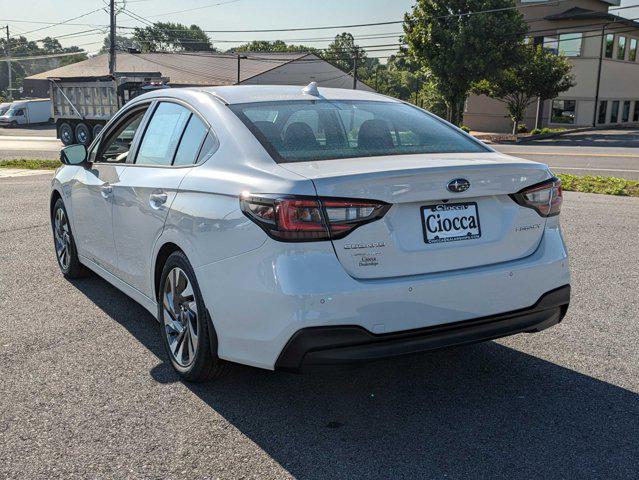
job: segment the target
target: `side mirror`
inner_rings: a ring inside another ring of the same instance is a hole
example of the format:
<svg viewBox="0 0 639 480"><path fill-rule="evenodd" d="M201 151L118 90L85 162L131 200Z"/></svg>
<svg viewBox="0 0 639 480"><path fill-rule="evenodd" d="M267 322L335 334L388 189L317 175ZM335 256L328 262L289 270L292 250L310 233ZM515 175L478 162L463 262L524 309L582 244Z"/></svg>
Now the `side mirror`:
<svg viewBox="0 0 639 480"><path fill-rule="evenodd" d="M85 145L79 144L75 144L62 148L60 155L60 159L63 164L68 165L80 166L87 165L87 149Z"/></svg>

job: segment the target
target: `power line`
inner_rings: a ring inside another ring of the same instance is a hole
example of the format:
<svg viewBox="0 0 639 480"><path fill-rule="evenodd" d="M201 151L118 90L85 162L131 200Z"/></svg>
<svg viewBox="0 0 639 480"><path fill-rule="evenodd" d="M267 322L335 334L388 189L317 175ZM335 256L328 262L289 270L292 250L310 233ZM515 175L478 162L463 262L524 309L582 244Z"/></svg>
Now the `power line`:
<svg viewBox="0 0 639 480"><path fill-rule="evenodd" d="M77 19L85 17L99 11L104 9L101 7L99 8L91 11L77 16L72 18L55 23L51 24L51 25L24 32L23 35L25 35L39 31L54 27L55 26L62 25Z"/></svg>
<svg viewBox="0 0 639 480"><path fill-rule="evenodd" d="M0 62L15 61L26 61L42 59L54 58L70 56L88 54L84 50L79 52L73 52L53 54L49 54L30 56L18 56L12 55L11 59L4 58L0 57Z"/></svg>

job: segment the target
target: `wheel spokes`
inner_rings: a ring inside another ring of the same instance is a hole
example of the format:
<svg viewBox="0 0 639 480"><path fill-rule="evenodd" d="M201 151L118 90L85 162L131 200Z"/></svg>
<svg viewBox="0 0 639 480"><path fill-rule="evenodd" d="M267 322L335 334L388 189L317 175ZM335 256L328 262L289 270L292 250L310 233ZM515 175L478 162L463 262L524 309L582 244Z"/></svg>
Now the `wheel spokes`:
<svg viewBox="0 0 639 480"><path fill-rule="evenodd" d="M184 367L190 365L196 357L198 345L198 331L197 304L195 300L193 287L187 275L182 269L175 267L168 274L165 281L162 309L163 315L164 330L171 353L175 362Z"/></svg>
<svg viewBox="0 0 639 480"><path fill-rule="evenodd" d="M70 261L69 246L71 242L70 237L69 226L64 212L62 208L58 208L54 218L54 237L56 249L56 254L60 264L64 270L68 268Z"/></svg>

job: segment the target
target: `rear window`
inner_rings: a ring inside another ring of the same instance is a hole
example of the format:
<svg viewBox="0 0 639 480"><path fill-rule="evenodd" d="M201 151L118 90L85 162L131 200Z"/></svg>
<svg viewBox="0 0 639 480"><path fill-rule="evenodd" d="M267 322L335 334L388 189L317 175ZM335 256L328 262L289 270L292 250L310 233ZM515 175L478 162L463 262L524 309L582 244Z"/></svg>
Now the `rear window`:
<svg viewBox="0 0 639 480"><path fill-rule="evenodd" d="M436 117L409 105L394 102L309 100L305 101L282 101L251 103L230 105L231 110L241 119L278 163L390 155L401 155L435 153L468 153L488 151L485 147L447 125Z"/></svg>

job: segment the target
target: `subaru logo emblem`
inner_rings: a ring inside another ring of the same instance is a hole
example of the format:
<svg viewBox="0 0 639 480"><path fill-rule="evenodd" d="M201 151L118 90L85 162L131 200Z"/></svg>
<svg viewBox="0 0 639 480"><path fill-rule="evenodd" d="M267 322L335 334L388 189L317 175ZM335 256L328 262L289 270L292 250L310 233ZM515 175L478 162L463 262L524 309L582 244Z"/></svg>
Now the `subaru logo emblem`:
<svg viewBox="0 0 639 480"><path fill-rule="evenodd" d="M465 191L469 189L470 185L469 181L463 178L459 178L450 181L447 186L447 189L451 192L456 193L460 193Z"/></svg>

